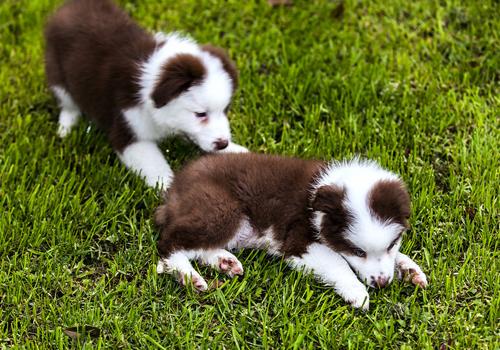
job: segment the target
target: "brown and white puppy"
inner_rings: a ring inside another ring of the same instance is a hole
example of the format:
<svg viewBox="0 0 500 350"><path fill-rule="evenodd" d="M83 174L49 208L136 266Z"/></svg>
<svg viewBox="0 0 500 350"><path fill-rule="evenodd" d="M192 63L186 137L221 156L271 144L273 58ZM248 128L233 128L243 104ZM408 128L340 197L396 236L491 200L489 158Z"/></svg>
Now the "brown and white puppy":
<svg viewBox="0 0 500 350"><path fill-rule="evenodd" d="M158 273L166 272L176 275L182 284L189 279L199 291L207 289L207 283L193 268L188 260L196 259L232 276L243 273L243 267L236 257L225 249L246 248L265 248L269 254L283 257L294 267L309 270L355 307L368 308L369 298L366 288L360 280L373 287L384 287L392 281L395 271L410 278L413 283L423 287L427 285L426 277L417 264L399 251L403 233L407 228L410 211L410 199L404 183L394 174L383 169L374 162L355 159L351 161L326 163L318 161L246 153L246 154L208 155L191 163L177 174L163 204L156 210L155 221L161 232L158 247L160 258L157 268Z"/></svg>
<svg viewBox="0 0 500 350"><path fill-rule="evenodd" d="M129 16L110 0L72 0L63 5L48 21L45 32L46 42L46 73L49 85L59 101L61 107L58 134L64 138L76 123L82 112L106 132L112 146L126 166L144 177L148 185L168 187L173 175L170 168L158 147L157 142L167 136L178 134L185 135L206 151L242 152L247 150L231 142L229 123L226 114L233 92L237 85L237 72L234 65L222 50L208 45L200 46L192 40L177 33L151 35L131 20Z"/></svg>

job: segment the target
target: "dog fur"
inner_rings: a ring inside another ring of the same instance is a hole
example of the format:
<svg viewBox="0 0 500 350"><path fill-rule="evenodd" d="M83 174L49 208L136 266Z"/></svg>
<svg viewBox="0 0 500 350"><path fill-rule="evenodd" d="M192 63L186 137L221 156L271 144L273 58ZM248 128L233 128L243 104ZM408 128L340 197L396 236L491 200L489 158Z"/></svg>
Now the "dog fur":
<svg viewBox="0 0 500 350"><path fill-rule="evenodd" d="M355 159L347 162L329 164L319 161L247 153L243 154L207 155L189 164L177 174L163 204L156 210L155 221L160 231L158 246L160 258L157 268L158 273L167 272L175 275L182 284L190 280L197 290L207 290L207 283L193 268L188 260L195 259L231 276L243 273L243 266L229 250L243 248L265 249L269 254L282 257L293 267L311 271L325 283L332 286L339 295L356 308L368 309L369 297L364 283L373 287L384 287L392 281L395 271L410 278L413 283L422 287L427 285L426 276L415 262L399 251L403 233L407 229L410 212L410 199L404 183L394 174L383 169L374 162Z"/></svg>
<svg viewBox="0 0 500 350"><path fill-rule="evenodd" d="M221 49L208 45L200 46L191 39L176 33L151 35L140 27L123 11L110 0L71 0L64 5L48 20L45 31L46 45L45 59L47 80L61 107L58 134L64 138L77 122L82 112L105 132L113 148L126 166L144 177L149 186L158 184L166 189L174 175L157 145L158 141L170 135L185 135L205 151L245 152L245 148L231 142L229 123L226 115L232 95L237 86L237 72L235 66Z"/></svg>

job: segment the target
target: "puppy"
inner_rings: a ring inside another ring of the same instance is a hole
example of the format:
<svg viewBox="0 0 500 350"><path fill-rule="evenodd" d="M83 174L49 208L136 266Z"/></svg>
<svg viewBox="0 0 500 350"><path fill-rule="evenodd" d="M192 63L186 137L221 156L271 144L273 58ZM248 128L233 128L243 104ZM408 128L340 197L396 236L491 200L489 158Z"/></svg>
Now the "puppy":
<svg viewBox="0 0 500 350"><path fill-rule="evenodd" d="M155 212L155 221L160 231L158 246L160 258L157 268L158 273L167 272L176 276L183 284L189 279L197 290L207 290L207 283L193 268L188 260L195 259L231 276L244 273L242 265L228 250L240 248L265 248L269 254L284 257L292 267L309 270L325 283L332 286L341 297L357 308L369 309L369 296L363 282L369 286L379 288L387 286L393 279L395 270L402 276L406 276L415 284L425 288L427 284L426 276L415 262L399 251L403 234L407 228L410 211L410 199L404 183L394 174L383 169L374 162L355 159L349 162L325 164L325 162L246 153L246 154L208 155L191 163L178 173L166 196L166 201Z"/></svg>
<svg viewBox="0 0 500 350"><path fill-rule="evenodd" d="M173 174L157 145L158 141L170 135L182 134L191 139L203 150L209 152L215 151L240 152L247 151L244 147L232 143L228 119L226 115L232 95L237 85L237 72L235 66L221 49L207 45L200 46L192 40L176 33L151 35L134 23L126 13L109 0L72 0L63 5L48 21L45 32L46 44L45 62L47 80L61 106L58 134L64 138L76 123L81 113L85 114L105 132L113 148L126 166L144 177L148 185L155 186L158 182L164 189L170 184Z"/></svg>

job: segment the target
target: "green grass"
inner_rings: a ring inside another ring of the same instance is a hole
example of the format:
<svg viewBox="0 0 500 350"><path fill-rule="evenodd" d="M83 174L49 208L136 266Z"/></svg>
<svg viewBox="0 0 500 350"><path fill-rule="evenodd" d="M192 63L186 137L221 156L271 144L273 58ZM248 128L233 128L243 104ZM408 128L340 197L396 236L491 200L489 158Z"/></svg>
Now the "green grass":
<svg viewBox="0 0 500 350"><path fill-rule="evenodd" d="M151 214L161 199L121 165L101 134L84 121L65 141L56 136L57 107L44 82L42 29L45 17L61 2L53 0L2 0L0 10L0 348L212 348L279 348L290 349L314 348L499 349L500 272L498 264L500 157L499 107L500 53L500 7L497 1L345 1L342 14L338 1L295 1L292 7L270 8L265 1L120 1L142 25L154 30L182 30L199 40L227 47L241 71L241 86L235 98L231 114L234 139L254 151L324 159L349 157L355 154L373 158L402 175L409 185L413 201L412 228L405 237L402 250L414 258L428 275L430 286L424 291L398 281L382 291L371 291L371 309L366 315L352 310L329 288L323 287L310 276L289 270L281 260L267 258L263 252L243 252L238 255L247 271L243 279L229 280L207 269L199 268L209 281L225 279L224 286L201 295L179 287L171 277L155 275L157 233L152 225ZM195 148L179 140L166 141L167 157L176 169L199 154ZM74 341L63 332L69 328L86 325L98 328L101 335Z"/></svg>

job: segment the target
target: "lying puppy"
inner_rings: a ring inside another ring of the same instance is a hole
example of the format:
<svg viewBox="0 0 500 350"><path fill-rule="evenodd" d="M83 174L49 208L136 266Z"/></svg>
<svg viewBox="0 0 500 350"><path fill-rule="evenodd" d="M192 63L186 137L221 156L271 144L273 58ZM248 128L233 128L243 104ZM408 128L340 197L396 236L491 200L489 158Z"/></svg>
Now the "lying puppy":
<svg viewBox="0 0 500 350"><path fill-rule="evenodd" d="M171 170L156 143L166 136L177 134L185 135L207 152L224 150L231 152L246 151L246 149L231 142L230 128L226 114L233 92L237 85L237 72L235 66L221 49L210 46L200 46L192 40L175 33L168 35L161 33L154 36L143 30L110 0L71 0L60 8L48 21L45 32L46 42L46 73L49 85L59 101L61 107L58 134L64 138L76 123L81 113L85 114L106 132L112 146L126 166L144 177L148 185L168 187L173 175Z"/></svg>
<svg viewBox="0 0 500 350"><path fill-rule="evenodd" d="M408 226L407 220L410 214L410 199L404 183L394 174L383 169L374 162L355 159L349 162L325 164L324 162L246 153L248 154L208 155L191 163L178 173L166 196L166 202L157 209L154 219L160 230L158 273L166 272L176 275L183 285L189 278L197 290L207 290L207 283L192 267L189 260L195 259L231 276L243 273L243 267L236 257L225 249L246 248L263 248L270 254L284 257L294 267L309 270L325 283L334 287L337 293L356 308L368 309L369 297L366 288L358 279L373 287L384 287L392 281L395 271L410 278L413 283L422 287L427 285L426 277L417 264L399 251L403 234Z"/></svg>

